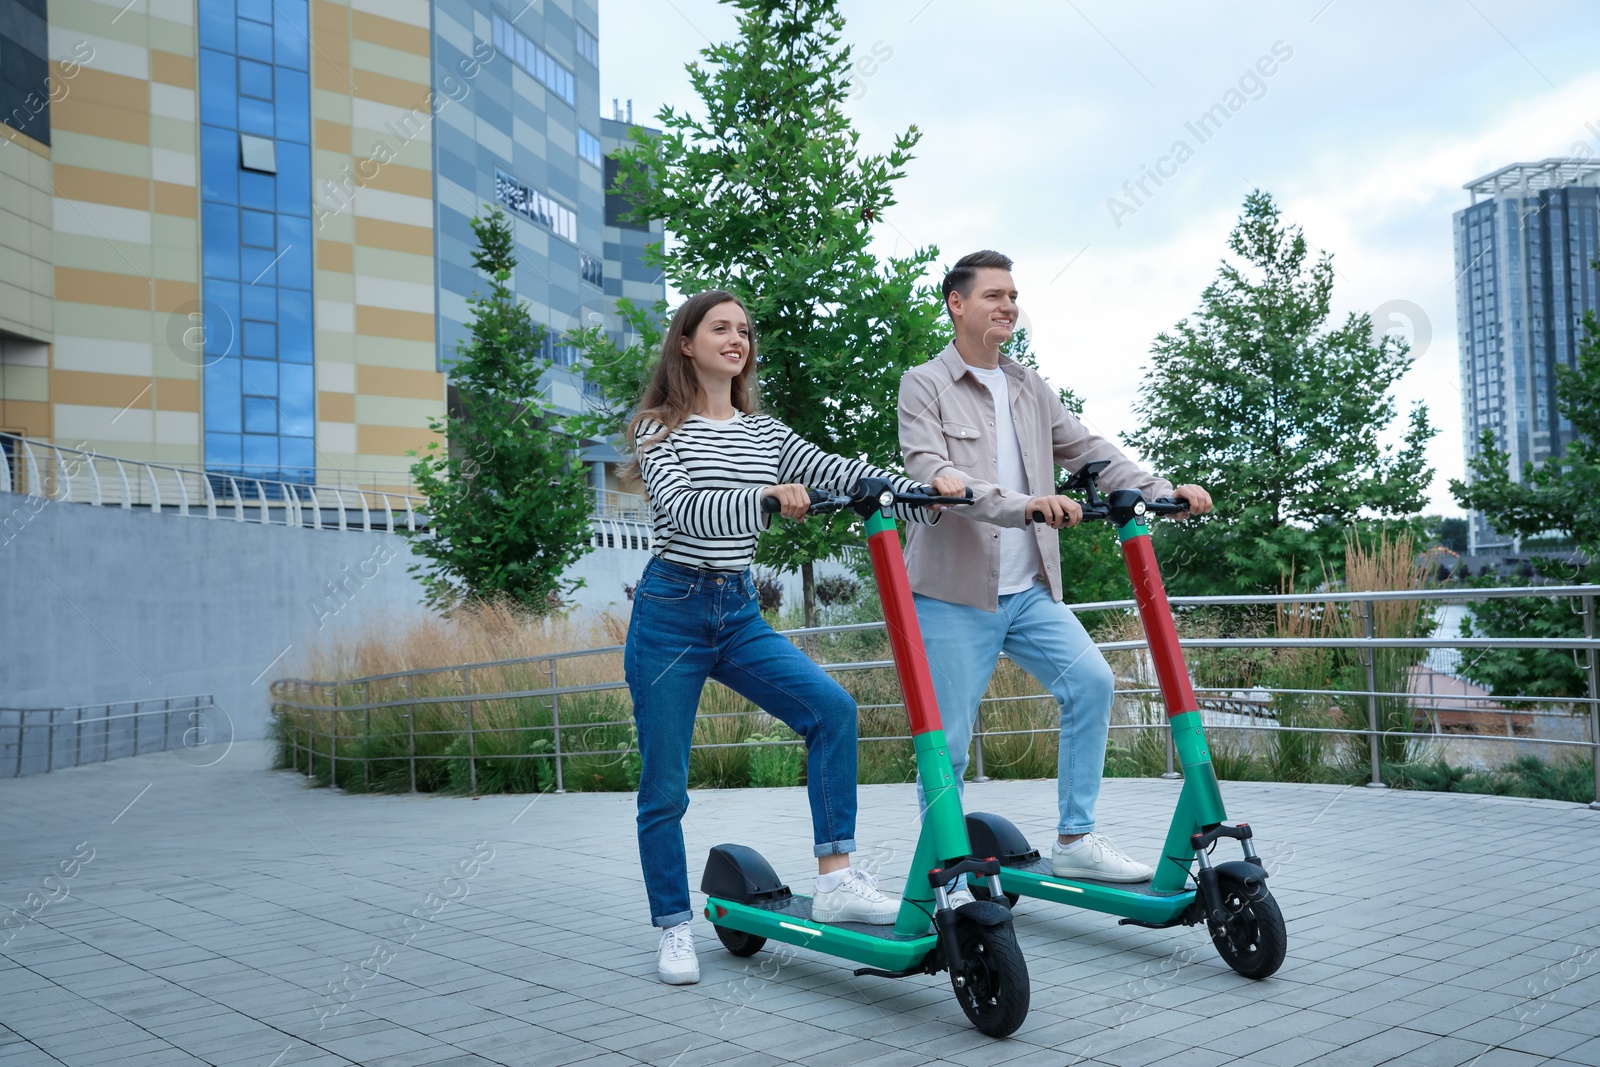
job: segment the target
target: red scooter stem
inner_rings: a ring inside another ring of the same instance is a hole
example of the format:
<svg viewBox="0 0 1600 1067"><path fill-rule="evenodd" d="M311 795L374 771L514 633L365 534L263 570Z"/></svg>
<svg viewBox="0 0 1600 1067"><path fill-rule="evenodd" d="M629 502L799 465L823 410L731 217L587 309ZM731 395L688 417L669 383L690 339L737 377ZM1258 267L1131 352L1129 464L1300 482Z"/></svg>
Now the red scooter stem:
<svg viewBox="0 0 1600 1067"><path fill-rule="evenodd" d="M877 513L869 518L867 543L877 582L885 620L913 737L943 729L897 531L892 520Z"/></svg>
<svg viewBox="0 0 1600 1067"><path fill-rule="evenodd" d="M1121 546L1169 718L1199 709L1178 640L1174 622L1147 530L1140 523L1141 534L1123 538Z"/></svg>

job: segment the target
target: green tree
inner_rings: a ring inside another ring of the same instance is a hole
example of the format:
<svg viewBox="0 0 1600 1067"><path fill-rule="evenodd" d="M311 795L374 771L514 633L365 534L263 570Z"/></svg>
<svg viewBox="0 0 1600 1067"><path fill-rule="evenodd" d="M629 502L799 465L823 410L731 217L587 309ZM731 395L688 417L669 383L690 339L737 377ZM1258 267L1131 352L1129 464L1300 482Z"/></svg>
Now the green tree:
<svg viewBox="0 0 1600 1067"><path fill-rule="evenodd" d="M1478 455L1468 462L1469 481L1451 479L1449 488L1461 506L1482 512L1494 529L1532 539L1557 534L1574 541L1582 555L1578 563L1544 559L1536 565L1543 578L1564 584L1600 582L1600 567L1593 562L1600 553L1600 433L1600 324L1592 311L1584 319L1585 335L1573 367L1556 367L1556 403L1558 412L1571 422L1576 437L1563 454L1537 465L1525 463L1520 481L1512 478L1510 459L1490 430L1481 435ZM1574 697L1587 695L1587 678L1570 651L1558 650L1492 650L1463 651L1461 673L1499 695ZM1463 622L1463 636L1581 637L1582 621L1566 598L1535 597L1486 600L1472 604L1473 615ZM1476 584L1494 585L1491 578Z"/></svg>
<svg viewBox="0 0 1600 1067"><path fill-rule="evenodd" d="M923 248L881 262L870 250L873 228L888 207L921 134L913 125L883 154L863 154L842 106L850 91L850 49L840 43L843 22L835 0L728 0L738 13L738 39L706 48L687 71L702 114L664 108L655 116L664 131L657 137L635 130L632 144L618 152L616 191L630 200L633 218L661 220L672 242L649 253L671 287L686 294L722 286L743 298L759 334L761 406L800 435L826 450L890 466L898 455L896 402L901 373L935 351L941 308L924 297L919 282L937 252ZM806 622L816 620L813 563L860 539L847 516L803 523L775 523L758 545L757 563L802 571ZM653 353L641 343L621 352L589 330L574 337L602 372L589 378L608 392L604 417L616 421L638 395L638 382Z"/></svg>
<svg viewBox="0 0 1600 1067"><path fill-rule="evenodd" d="M1442 547L1464 555L1468 550L1468 527L1466 519L1459 517L1450 517L1432 515L1423 517L1427 533L1426 540L1428 544Z"/></svg>
<svg viewBox="0 0 1600 1067"><path fill-rule="evenodd" d="M544 328L535 325L509 285L516 263L511 222L498 208L471 223L478 240L473 262L490 280L488 295L476 295L467 302L473 313L470 341L460 345L450 375L458 394L458 410L429 426L449 443L445 449L435 440L411 468L418 490L428 499L429 529L412 534L412 552L429 560L409 568L420 576L430 604L447 609L466 599L504 596L540 614L554 609L580 582L563 580L562 573L591 548L588 537L593 499L570 426L546 403L540 380L552 364L541 356Z"/></svg>
<svg viewBox="0 0 1600 1067"><path fill-rule="evenodd" d="M1413 406L1400 448L1379 443L1398 413L1390 389L1413 363L1405 341L1374 336L1370 315L1350 313L1341 325L1329 325L1334 268L1327 252L1312 260L1301 229L1283 223L1271 195L1258 190L1249 194L1228 245L1237 261L1224 260L1197 313L1157 337L1137 411L1142 427L1124 438L1174 483L1198 483L1213 493L1217 511L1203 519L1161 524L1162 558L1174 562L1173 593L1276 592L1286 575L1321 575L1324 564L1337 568L1348 528L1414 517L1425 501L1432 470L1426 465L1425 446L1434 433L1422 404Z"/></svg>

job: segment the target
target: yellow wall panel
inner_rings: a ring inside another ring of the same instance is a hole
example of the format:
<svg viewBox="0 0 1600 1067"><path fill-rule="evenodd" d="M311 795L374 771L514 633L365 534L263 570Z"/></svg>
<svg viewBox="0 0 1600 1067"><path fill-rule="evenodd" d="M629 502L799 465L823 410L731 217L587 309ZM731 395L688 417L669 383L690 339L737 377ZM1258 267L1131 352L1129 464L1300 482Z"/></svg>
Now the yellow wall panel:
<svg viewBox="0 0 1600 1067"><path fill-rule="evenodd" d="M363 395L443 401L445 389L445 376L435 371L406 369L359 364L357 368L357 393Z"/></svg>

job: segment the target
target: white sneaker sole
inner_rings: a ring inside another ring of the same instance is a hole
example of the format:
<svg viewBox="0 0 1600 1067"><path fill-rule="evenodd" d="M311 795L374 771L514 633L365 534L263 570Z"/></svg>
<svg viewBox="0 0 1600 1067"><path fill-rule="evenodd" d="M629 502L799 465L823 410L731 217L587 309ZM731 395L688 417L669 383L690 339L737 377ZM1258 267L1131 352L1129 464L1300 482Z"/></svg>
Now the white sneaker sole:
<svg viewBox="0 0 1600 1067"><path fill-rule="evenodd" d="M681 973L668 972L658 968L658 977L663 984L676 985L684 985L697 984L700 979L698 967L693 972Z"/></svg>
<svg viewBox="0 0 1600 1067"><path fill-rule="evenodd" d="M1055 877L1080 879L1121 883L1131 883L1151 880L1154 872L1150 870L1119 874L1092 867L1074 866L1063 868L1052 863L1052 873Z"/></svg>
<svg viewBox="0 0 1600 1067"><path fill-rule="evenodd" d="M879 915L865 915L847 914L843 908L836 911L820 910L813 907L812 916L813 921L821 923L835 923L846 922L870 925L893 925L898 915L899 906L896 902L892 911Z"/></svg>

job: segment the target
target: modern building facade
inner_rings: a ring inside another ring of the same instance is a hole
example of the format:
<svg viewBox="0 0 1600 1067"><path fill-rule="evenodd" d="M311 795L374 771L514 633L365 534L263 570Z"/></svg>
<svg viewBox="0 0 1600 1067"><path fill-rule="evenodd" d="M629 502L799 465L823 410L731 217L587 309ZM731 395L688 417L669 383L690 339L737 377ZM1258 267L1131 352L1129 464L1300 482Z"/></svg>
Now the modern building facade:
<svg viewBox="0 0 1600 1067"><path fill-rule="evenodd" d="M1572 439L1573 427L1558 411L1555 403L1556 367L1573 366L1584 335L1583 315L1600 307L1600 271L1595 270L1600 241L1600 162L1558 158L1512 165L1465 184L1473 202L1453 216L1464 448L1468 463L1478 454L1481 432L1491 430L1519 478L1525 463L1558 462ZM1469 523L1469 542L1472 553L1509 551L1514 540L1491 529L1479 514Z"/></svg>
<svg viewBox="0 0 1600 1067"><path fill-rule="evenodd" d="M611 251L606 205L598 74L599 24L594 0L548 0L536 5L480 0L157 0L120 9L90 0L18 0L0 26L7 61L0 84L5 124L0 156L0 431L132 459L318 483L358 470L406 486L410 452L427 448L430 421L448 410L448 369L470 317L466 299L485 286L472 265L471 217L496 204L514 217L520 258L514 286L548 334L548 353L561 365L547 387L562 408L583 404L582 366L560 336L578 324L620 329L613 302L622 291L650 301L665 295ZM609 448L591 442L599 485ZM634 247L659 238L658 227L635 233Z"/></svg>

